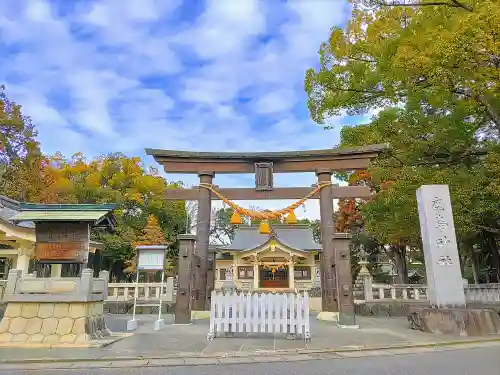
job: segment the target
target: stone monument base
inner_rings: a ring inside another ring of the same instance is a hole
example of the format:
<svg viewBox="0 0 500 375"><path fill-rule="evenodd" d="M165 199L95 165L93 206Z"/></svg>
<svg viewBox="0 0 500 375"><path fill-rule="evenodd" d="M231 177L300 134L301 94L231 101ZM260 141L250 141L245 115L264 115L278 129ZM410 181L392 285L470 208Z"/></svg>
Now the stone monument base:
<svg viewBox="0 0 500 375"><path fill-rule="evenodd" d="M412 329L417 329L426 332L437 334L445 334L465 337L474 336L483 336L500 335L500 316L495 310L491 309L459 308L450 308L420 307L409 310L408 321L410 322Z"/></svg>
<svg viewBox="0 0 500 375"><path fill-rule="evenodd" d="M66 347L70 346L85 347L102 347L123 337L111 336L111 332L107 329L103 310L107 292L108 272L101 271L99 278L93 278L93 271L89 269L83 270L80 278L37 278L32 275L22 276L21 270L10 270L4 296L6 308L3 318L0 322L0 347Z"/></svg>
<svg viewBox="0 0 500 375"><path fill-rule="evenodd" d="M8 302L3 319L0 322L0 345L7 343L24 343L53 345L64 344L82 344L90 341L104 338L111 335L111 332L107 329L103 314L103 301L97 302L79 302L75 303L41 302L34 303L28 302Z"/></svg>

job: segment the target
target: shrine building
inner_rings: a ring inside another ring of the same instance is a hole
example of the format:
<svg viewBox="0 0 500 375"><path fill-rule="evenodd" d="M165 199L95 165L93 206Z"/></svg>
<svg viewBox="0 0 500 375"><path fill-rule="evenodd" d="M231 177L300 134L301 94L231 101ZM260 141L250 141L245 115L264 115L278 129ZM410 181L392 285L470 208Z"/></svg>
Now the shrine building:
<svg viewBox="0 0 500 375"><path fill-rule="evenodd" d="M309 290L314 287L320 287L320 266L319 253L321 249L321 245L315 242L311 228L305 224L280 224L272 226L269 234L261 233L258 226L241 226L237 229L233 240L230 244L216 247L216 289L220 289L225 281L233 280L239 290Z"/></svg>

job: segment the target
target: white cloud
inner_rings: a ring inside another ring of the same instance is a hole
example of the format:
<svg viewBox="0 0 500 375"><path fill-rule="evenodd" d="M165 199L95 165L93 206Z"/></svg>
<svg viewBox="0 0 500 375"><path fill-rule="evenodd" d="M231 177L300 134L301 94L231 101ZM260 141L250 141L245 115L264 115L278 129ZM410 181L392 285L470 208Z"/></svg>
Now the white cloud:
<svg viewBox="0 0 500 375"><path fill-rule="evenodd" d="M284 1L250 0L206 0L200 9L188 0L98 0L77 2L70 6L64 0L3 0L0 5L0 31L4 45L0 47L0 80L6 83L9 95L21 104L37 125L44 151L50 153L60 150L67 155L81 151L90 156L115 151L144 156L145 147L216 151L255 151L329 148L338 141L338 129L327 133L309 120L303 83L305 69L317 65L319 45L328 38L330 28L347 20L349 5L347 0L294 0ZM315 181L314 175L280 175L276 184L308 186ZM217 183L224 186L249 184L248 178L232 176L216 176ZM279 208L287 203L281 202L254 202L257 206ZM313 201L304 215L318 217L319 209ZM342 118L334 118L332 122L340 124ZM185 180L194 184L196 179L189 177ZM170 180L181 176L168 176Z"/></svg>
<svg viewBox="0 0 500 375"><path fill-rule="evenodd" d="M282 90L280 91L273 91L265 94L261 97L255 102L255 112L259 114L271 114L283 112L292 108L293 108L296 102L296 98L295 93L291 90Z"/></svg>
<svg viewBox="0 0 500 375"><path fill-rule="evenodd" d="M180 43L189 43L200 58L208 59L212 58L217 59L224 58L226 55L233 56L237 54L244 54L248 46L249 38L257 36L265 31L265 16L261 11L261 1L257 0L245 0L241 1L225 0L207 0L205 6L205 11L198 19L194 27L186 31L185 35L181 35L179 39Z"/></svg>

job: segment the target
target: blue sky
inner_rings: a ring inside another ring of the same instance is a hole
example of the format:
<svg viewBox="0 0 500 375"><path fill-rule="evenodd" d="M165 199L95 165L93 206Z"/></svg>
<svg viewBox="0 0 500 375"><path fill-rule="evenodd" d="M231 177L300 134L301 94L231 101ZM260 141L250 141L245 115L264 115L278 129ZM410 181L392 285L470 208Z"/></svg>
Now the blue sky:
<svg viewBox="0 0 500 375"><path fill-rule="evenodd" d="M332 118L329 123L338 125L334 131L325 131L309 119L303 84L305 70L318 64L319 45L328 38L331 26L344 25L350 14L348 0L141 0L1 0L0 5L0 81L6 84L9 96L23 105L25 114L31 116L39 131L39 138L45 153L60 151L67 157L80 150L89 157L116 151L143 157L146 163L155 164L144 153L144 148L210 151L262 151L330 148L337 143L341 124L361 122L363 118ZM277 176L276 186L308 186L316 181L312 174ZM217 176L214 182L221 186L252 186L252 176ZM317 203L312 201L298 216L319 217ZM289 202L242 202L268 208L280 208ZM189 184L195 184L196 178L182 178ZM182 176L167 176L168 179L177 180Z"/></svg>

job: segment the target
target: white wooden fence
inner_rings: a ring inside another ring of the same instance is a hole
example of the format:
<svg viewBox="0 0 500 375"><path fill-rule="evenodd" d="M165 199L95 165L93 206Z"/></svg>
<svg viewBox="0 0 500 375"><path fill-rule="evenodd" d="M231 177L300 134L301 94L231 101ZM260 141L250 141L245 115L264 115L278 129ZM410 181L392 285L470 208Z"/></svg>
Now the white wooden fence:
<svg viewBox="0 0 500 375"><path fill-rule="evenodd" d="M284 333L289 338L303 338L307 341L310 340L310 328L309 297L307 292L291 293L286 293L230 292L213 291L211 300L210 321L210 326L207 338L211 340L222 333Z"/></svg>

